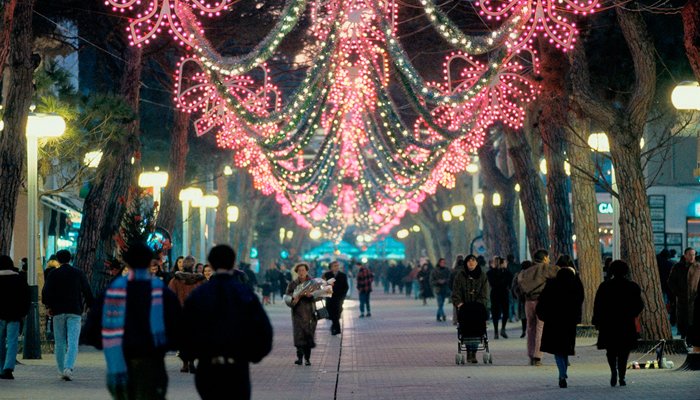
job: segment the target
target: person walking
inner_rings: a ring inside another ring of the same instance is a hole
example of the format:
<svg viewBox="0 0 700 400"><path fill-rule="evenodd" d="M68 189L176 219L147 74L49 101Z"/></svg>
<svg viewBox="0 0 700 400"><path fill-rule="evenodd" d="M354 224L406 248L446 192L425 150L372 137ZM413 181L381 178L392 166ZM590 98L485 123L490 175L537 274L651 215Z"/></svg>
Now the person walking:
<svg viewBox="0 0 700 400"><path fill-rule="evenodd" d="M615 260L609 267L610 279L600 284L595 297L592 323L599 332L597 344L597 349L605 349L607 359L611 373L610 384L614 387L619 382L620 386L626 386L625 375L629 354L637 345L638 335L635 320L644 308L640 287L629 279L629 266L623 260Z"/></svg>
<svg viewBox="0 0 700 400"><path fill-rule="evenodd" d="M357 263L357 267L359 268L356 279L360 306L360 318L365 318L365 307L367 311L367 317L371 317L370 296L372 289L372 285L374 278L374 274L365 266L361 263Z"/></svg>
<svg viewBox="0 0 700 400"><path fill-rule="evenodd" d="M291 282L291 272L287 269L286 265L282 264L279 271L278 278L279 279L278 286L280 290L280 296L281 298L285 295L288 284Z"/></svg>
<svg viewBox="0 0 700 400"><path fill-rule="evenodd" d="M66 381L72 380L73 372L78 353L78 347L81 328L82 312L92 305L94 298L84 273L70 264L72 257L68 250L61 250L55 253L60 266L47 277L45 285L42 291L42 302L47 308L47 313L52 316L55 342L55 357L58 369L62 379Z"/></svg>
<svg viewBox="0 0 700 400"><path fill-rule="evenodd" d="M275 262L272 262L269 269L266 271L265 276L266 281L270 284L271 296L272 304L275 304L276 296L280 291L279 285L280 283L280 276L279 278L280 273Z"/></svg>
<svg viewBox="0 0 700 400"><path fill-rule="evenodd" d="M459 273L455 278L454 286L452 294L452 302L457 306L460 323L460 331L465 332L467 331L481 334L485 333L487 316L486 307L489 296L489 289L486 274L484 274L478 264L476 257L470 254L466 258L466 268ZM477 363L476 354L478 342L471 342L467 344L467 362L472 363ZM462 322L469 320L474 326L462 327Z"/></svg>
<svg viewBox="0 0 700 400"><path fill-rule="evenodd" d="M149 264L153 257L152 251L144 242L131 243L122 258L128 266L128 276L118 276L110 285L103 296L99 298L89 312L84 330L83 342L103 350L107 366L106 382L108 389L114 400L149 399L166 399L168 380L164 359L167 351L177 349L182 338L181 331L182 312L177 296L165 286L164 281L150 272Z"/></svg>
<svg viewBox="0 0 700 400"><path fill-rule="evenodd" d="M0 259L0 379L14 379L13 375L18 349L18 339L21 321L29 312L31 301L30 290L26 280L22 278L19 272L14 271L14 264L10 256L2 255Z"/></svg>
<svg viewBox="0 0 700 400"><path fill-rule="evenodd" d="M206 282L206 279L203 274L193 272L197 260L192 256L186 256L182 265L182 270L176 272L168 285L169 289L173 291L177 296L181 306L184 306L185 301L194 289ZM183 364L179 372L188 373L195 373L195 366L193 362L188 362L183 358Z"/></svg>
<svg viewBox="0 0 700 400"><path fill-rule="evenodd" d="M696 295L693 301L694 306L693 309L693 315L692 324L689 328L688 336L688 340L691 344L693 353L700 353L700 294L697 292L700 292L700 282L695 289Z"/></svg>
<svg viewBox="0 0 700 400"><path fill-rule="evenodd" d="M527 320L525 310L525 304L526 300L524 294L520 288L517 281L518 280L518 276L521 272L529 268L534 264L530 261L526 260L521 263L520 270L518 273L514 274L511 287L511 291L515 300L517 300L517 309L518 317L521 322L522 334L521 332L520 338L524 338L526 336L527 324Z"/></svg>
<svg viewBox="0 0 700 400"><path fill-rule="evenodd" d="M315 334L317 323L317 319L314 308L314 302L311 292L304 296L297 296L292 298L292 319L294 338L294 344L297 350L297 359L294 363L297 365L302 365L302 358L307 366L311 365L310 358L311 350L316 346L315 341ZM286 295L293 296L295 289L312 278L308 275L309 267L306 263L299 263L293 268L297 275L296 279L289 283L286 290Z"/></svg>
<svg viewBox="0 0 700 400"><path fill-rule="evenodd" d="M229 245L217 245L210 250L208 260L215 271L209 282L195 289L186 300L184 308L185 336L188 340L183 343L181 354L187 360L198 360L195 376L195 384L200 397L205 400L216 399L251 399L251 390L249 364L260 362L272 349L273 330L267 315L254 292L248 287L234 278L233 271L236 259L236 252Z"/></svg>
<svg viewBox="0 0 700 400"><path fill-rule="evenodd" d="M545 286L548 279L554 279L560 267L550 265L549 253L543 249L538 249L533 255L533 266L521 272L518 276L517 282L525 298L525 308L527 323L527 350L530 361L530 365L537 366L541 365L542 352L540 350L540 345L542 334L543 325L542 321L537 318L536 309L538 298Z"/></svg>
<svg viewBox="0 0 700 400"><path fill-rule="evenodd" d="M347 275L340 270L340 263L337 261L332 261L329 266L329 270L323 275L323 279L327 281L331 279L335 279L333 285L333 292L332 297L326 299L326 307L329 314L329 318L332 322L331 329L331 334L336 335L341 333L340 323L340 319L343 309L343 304L349 288Z"/></svg>
<svg viewBox="0 0 700 400"><path fill-rule="evenodd" d="M678 333L682 340L686 338L687 331L689 320L688 281L688 275L690 268L695 262L696 251L690 247L685 249L682 259L672 267L668 280L668 289L675 302L675 313L676 325Z"/></svg>
<svg viewBox="0 0 700 400"><path fill-rule="evenodd" d="M516 320L520 319L518 311L519 303L518 299L514 297L512 290L511 290L509 294L509 316L510 314L509 322L516 322ZM521 265L515 261L514 255L508 254L506 258L507 264L507 268L513 278L521 269ZM512 283L508 286L512 289Z"/></svg>
<svg viewBox="0 0 700 400"><path fill-rule="evenodd" d="M501 325L500 335L504 338L508 338L506 331L506 326L509 316L510 290L513 277L509 270L505 259L497 256L493 260L493 264L486 274L489 282L490 288L491 314L494 328L494 338L499 340L499 330L498 325L500 319Z"/></svg>
<svg viewBox="0 0 700 400"><path fill-rule="evenodd" d="M450 271L447 267L446 259L440 258L438 261L437 267L430 273L429 279L432 290L436 297L437 301L437 321L446 321L446 316L444 310L444 305L445 301L450 295L449 290Z"/></svg>
<svg viewBox="0 0 700 400"><path fill-rule="evenodd" d="M431 287L430 282L430 277L431 269L428 263L426 263L421 266L421 269L417 275L417 279L420 285L420 296L423 302L423 305L427 305L427 299L434 297Z"/></svg>
<svg viewBox="0 0 700 400"><path fill-rule="evenodd" d="M572 267L564 267L559 270L555 279L548 281L538 300L536 311L538 319L543 322L543 331L540 350L554 355L559 375L559 388L567 388L568 370L568 357L575 354L576 330L577 324L581 322L582 314L582 306L584 298L584 291L583 286Z"/></svg>

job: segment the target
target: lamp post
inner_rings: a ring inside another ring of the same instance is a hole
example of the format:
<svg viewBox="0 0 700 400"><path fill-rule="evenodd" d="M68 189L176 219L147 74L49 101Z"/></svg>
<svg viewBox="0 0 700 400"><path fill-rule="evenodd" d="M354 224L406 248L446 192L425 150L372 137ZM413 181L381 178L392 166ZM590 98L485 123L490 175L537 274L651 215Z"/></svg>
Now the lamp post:
<svg viewBox="0 0 700 400"><path fill-rule="evenodd" d="M526 224L524 216L524 212L520 198L519 193L521 189L520 184L516 184L514 189L518 196L518 238L520 258L518 259L522 262L528 258Z"/></svg>
<svg viewBox="0 0 700 400"><path fill-rule="evenodd" d="M612 217L613 221L612 234L613 235L612 252L613 259L620 259L620 239L619 216L619 200L611 193L612 201ZM594 133L589 136L587 144L596 152L609 152L610 148L608 138L605 133ZM618 192L617 184L615 176L614 165L611 165L611 184L613 193Z"/></svg>
<svg viewBox="0 0 700 400"><path fill-rule="evenodd" d="M200 252L199 257L200 261L204 260L206 259L207 239L205 234L206 224L206 212L207 208L217 208L219 203L218 196L214 195L204 195L199 198L192 201L192 206L199 208L200 220Z"/></svg>
<svg viewBox="0 0 700 400"><path fill-rule="evenodd" d="M160 205L161 195L161 189L167 186L168 178L168 173L163 171L159 171L159 167L156 167L154 172L144 172L139 175L138 185L141 187L153 188L153 197L154 203Z"/></svg>
<svg viewBox="0 0 700 400"><path fill-rule="evenodd" d="M40 114L29 114L26 128L27 148L27 174L28 202L28 249L27 253L28 281L31 293L31 303L25 329L23 356L26 359L40 359L41 355L38 301L37 270L37 231L36 227L37 221L38 191L38 142L39 138L59 137L64 133L66 126L64 119L58 115Z"/></svg>
<svg viewBox="0 0 700 400"><path fill-rule="evenodd" d="M484 194L482 193L477 193L474 197L474 201L477 209L477 213L479 224L479 230L481 231L483 230L482 209L484 202Z"/></svg>
<svg viewBox="0 0 700 400"><path fill-rule="evenodd" d="M231 205L227 207L227 220L229 224L229 237L230 239L231 224L232 224L238 221L239 217L239 209L236 205Z"/></svg>
<svg viewBox="0 0 700 400"><path fill-rule="evenodd" d="M190 254L189 241L190 236L189 221L189 209L190 203L202 197L203 193L201 189L193 187L189 187L181 190L179 194L179 199L182 204L182 255L186 256Z"/></svg>

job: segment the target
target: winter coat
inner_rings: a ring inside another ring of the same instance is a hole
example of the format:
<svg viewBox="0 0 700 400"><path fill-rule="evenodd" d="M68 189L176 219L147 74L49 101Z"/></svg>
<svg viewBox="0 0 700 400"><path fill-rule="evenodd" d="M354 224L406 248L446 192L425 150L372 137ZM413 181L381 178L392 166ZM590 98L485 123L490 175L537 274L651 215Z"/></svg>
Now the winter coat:
<svg viewBox="0 0 700 400"><path fill-rule="evenodd" d="M537 300L544 288L548 279L554 279L556 276L560 268L557 266L546 265L542 263L537 263L518 274L518 284L526 300Z"/></svg>
<svg viewBox="0 0 700 400"><path fill-rule="evenodd" d="M343 303L349 289L348 279L346 274L340 271L334 275L332 271L328 271L323 274L323 279L327 281L332 278L336 279L333 285L333 292L332 297L326 299L326 307L329 314L329 319L334 320L339 319L342 312Z"/></svg>
<svg viewBox="0 0 700 400"><path fill-rule="evenodd" d="M123 340L122 345L124 356L128 358L151 357L163 357L168 350L178 350L183 338L182 333L182 310L176 295L169 289L163 289L163 312L165 332L167 341L163 347L155 348L150 327L151 293L152 289L149 281L129 281L127 285ZM81 343L87 344L99 349L103 349L102 324L105 298L103 293L98 299L88 314L85 325L81 332Z"/></svg>
<svg viewBox="0 0 700 400"><path fill-rule="evenodd" d="M430 270L421 270L417 275L417 279L419 283L420 287L420 296L423 298L430 298L434 297L430 283Z"/></svg>
<svg viewBox="0 0 700 400"><path fill-rule="evenodd" d="M490 288L490 298L492 307L496 306L506 310L509 303L509 293L513 278L513 277L509 270L504 268L492 268L486 273Z"/></svg>
<svg viewBox="0 0 700 400"><path fill-rule="evenodd" d="M367 293L372 292L372 284L374 275L367 267L362 267L359 271L356 278L356 287L359 292Z"/></svg>
<svg viewBox="0 0 700 400"><path fill-rule="evenodd" d="M690 326L694 324L695 318L695 300L698 290L698 285L700 282L700 263L695 263L689 268L688 275L688 325Z"/></svg>
<svg viewBox="0 0 700 400"><path fill-rule="evenodd" d="M0 320L9 321L20 321L28 314L31 302L30 291L27 281L22 279L20 273L10 270L0 270Z"/></svg>
<svg viewBox="0 0 700 400"><path fill-rule="evenodd" d="M544 322L540 351L548 353L562 355L575 355L576 329L577 324L581 322L584 291L582 283L572 270L567 267L559 271L556 278L548 281L538 299L536 310L538 319Z"/></svg>
<svg viewBox="0 0 700 400"><path fill-rule="evenodd" d="M86 304L90 308L94 299L89 285L84 273L80 270L68 264L64 264L52 272L46 278L46 282L42 292L42 301L51 312L52 315L67 314L71 314L82 315Z"/></svg>
<svg viewBox="0 0 700 400"><path fill-rule="evenodd" d="M673 266L669 277L668 284L671 296L674 296L676 301L676 312L677 326L680 331L685 332L687 328L689 319L688 294L688 274L691 264L687 263L683 258L682 260Z"/></svg>
<svg viewBox="0 0 700 400"><path fill-rule="evenodd" d="M217 273L206 283L196 288L185 301L184 314L186 342L182 346L181 356L187 360L212 358L220 356L229 357L245 362L258 362L271 351L273 331L268 317L254 292L245 285L236 280L232 274Z"/></svg>
<svg viewBox="0 0 700 400"><path fill-rule="evenodd" d="M168 286L177 296L181 305L184 305L186 299L194 289L206 282L206 280L203 274L178 271L175 274L168 285Z"/></svg>
<svg viewBox="0 0 700 400"><path fill-rule="evenodd" d="M469 271L466 269L459 274L455 279L452 295L452 303L455 305L465 304L471 302L476 302L486 306L488 305L489 293L489 288L486 275L482 272L480 268L476 267L473 271Z"/></svg>
<svg viewBox="0 0 700 400"><path fill-rule="evenodd" d="M434 294L438 295L447 296L449 295L449 288L450 270L446 267L439 267L434 268L430 274L429 280Z"/></svg>
<svg viewBox="0 0 700 400"><path fill-rule="evenodd" d="M640 288L636 283L620 277L616 277L600 284L596 294L592 322L599 332L597 345L598 349L630 351L636 347L638 334L636 329L635 318L640 314L644 307Z"/></svg>
<svg viewBox="0 0 700 400"><path fill-rule="evenodd" d="M291 311L293 328L294 346L299 347L315 348L315 334L317 322L314 307L314 302L313 298L305 297L301 297L297 303L293 305ZM304 282L298 278L288 284L286 294L292 296L296 287ZM307 280L311 279L309 276Z"/></svg>
<svg viewBox="0 0 700 400"><path fill-rule="evenodd" d="M449 287L451 291L454 290L454 283L456 276L460 273L464 271L465 267L463 263L460 263L454 267L450 274L449 283Z"/></svg>

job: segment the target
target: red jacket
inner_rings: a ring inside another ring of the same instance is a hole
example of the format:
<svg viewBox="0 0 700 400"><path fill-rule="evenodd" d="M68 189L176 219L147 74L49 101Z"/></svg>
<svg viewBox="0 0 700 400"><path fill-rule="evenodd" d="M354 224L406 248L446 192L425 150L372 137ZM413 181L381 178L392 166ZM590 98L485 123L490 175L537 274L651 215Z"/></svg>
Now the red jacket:
<svg viewBox="0 0 700 400"><path fill-rule="evenodd" d="M366 292L368 293L372 291L372 284L374 275L369 269L363 266L359 271L356 278L357 282L356 286L359 292Z"/></svg>

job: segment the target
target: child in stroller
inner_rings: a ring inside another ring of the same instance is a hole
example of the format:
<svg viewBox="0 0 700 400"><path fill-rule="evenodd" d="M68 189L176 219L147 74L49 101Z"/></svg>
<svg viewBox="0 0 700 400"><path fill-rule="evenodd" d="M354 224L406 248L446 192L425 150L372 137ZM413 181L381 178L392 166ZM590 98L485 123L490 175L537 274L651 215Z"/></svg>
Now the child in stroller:
<svg viewBox="0 0 700 400"><path fill-rule="evenodd" d="M476 354L480 349L485 351L483 358L483 363L492 363L492 358L489 351L488 338L486 333L488 316L486 308L482 303L476 302L466 302L458 309L458 324L457 328L458 334L458 351L455 358L456 364L477 363ZM466 360L462 351L466 351L467 355Z"/></svg>

